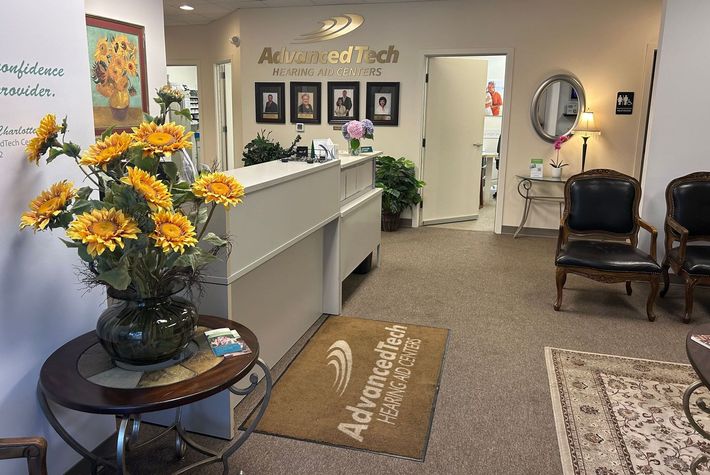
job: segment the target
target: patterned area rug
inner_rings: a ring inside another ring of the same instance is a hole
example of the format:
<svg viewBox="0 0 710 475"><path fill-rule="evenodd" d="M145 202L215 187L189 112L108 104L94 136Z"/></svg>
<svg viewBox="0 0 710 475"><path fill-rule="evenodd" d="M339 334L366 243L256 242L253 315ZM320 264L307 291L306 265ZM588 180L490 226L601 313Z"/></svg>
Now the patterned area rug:
<svg viewBox="0 0 710 475"><path fill-rule="evenodd" d="M689 464L702 452L710 452L710 444L694 431L686 419L682 407L682 396L687 386L698 379L689 365L572 351L547 347L545 352L553 406L564 475L689 474ZM710 426L710 419L695 406L695 396L690 402L697 421L704 427ZM699 473L710 473L707 467L701 465ZM708 399L708 392L698 391L703 399Z"/></svg>

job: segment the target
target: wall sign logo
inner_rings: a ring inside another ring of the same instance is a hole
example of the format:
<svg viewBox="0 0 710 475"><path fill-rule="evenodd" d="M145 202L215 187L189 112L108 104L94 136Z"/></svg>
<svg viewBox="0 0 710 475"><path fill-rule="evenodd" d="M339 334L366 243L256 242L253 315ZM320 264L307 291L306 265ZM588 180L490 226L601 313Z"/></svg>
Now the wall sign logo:
<svg viewBox="0 0 710 475"><path fill-rule="evenodd" d="M327 361L329 366L335 367L335 378L332 386L341 397L348 386L352 372L352 351L348 343L343 340L338 340L332 344L328 350Z"/></svg>
<svg viewBox="0 0 710 475"><path fill-rule="evenodd" d="M342 16L337 16L322 20L320 22L322 26L320 29L313 32L300 35L293 43L312 43L330 40L343 36L353 31L359 27L364 23L364 19L361 15L355 14L345 14Z"/></svg>

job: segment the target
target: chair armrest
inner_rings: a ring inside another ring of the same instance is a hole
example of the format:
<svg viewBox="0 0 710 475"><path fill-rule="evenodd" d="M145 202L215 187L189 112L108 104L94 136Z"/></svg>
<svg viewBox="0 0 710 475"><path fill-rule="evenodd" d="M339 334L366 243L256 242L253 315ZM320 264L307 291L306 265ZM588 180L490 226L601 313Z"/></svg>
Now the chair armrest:
<svg viewBox="0 0 710 475"><path fill-rule="evenodd" d="M671 230L679 235L679 239L680 245L678 250L679 254L678 256L681 263L685 260L686 250L689 231L671 216L666 216L666 223L667 229ZM667 247L666 252L668 252L671 250Z"/></svg>
<svg viewBox="0 0 710 475"><path fill-rule="evenodd" d="M0 460L20 458L26 458L30 475L47 475L46 462L47 441L41 437L24 437L22 438L0 438Z"/></svg>
<svg viewBox="0 0 710 475"><path fill-rule="evenodd" d="M650 253L651 257L656 261L657 253L657 239L658 233L655 227L643 220L644 219L639 218L638 222L641 227L646 230L651 234Z"/></svg>
<svg viewBox="0 0 710 475"><path fill-rule="evenodd" d="M559 226L558 236L555 255L557 257L563 244L565 244L567 240L565 229L563 225Z"/></svg>

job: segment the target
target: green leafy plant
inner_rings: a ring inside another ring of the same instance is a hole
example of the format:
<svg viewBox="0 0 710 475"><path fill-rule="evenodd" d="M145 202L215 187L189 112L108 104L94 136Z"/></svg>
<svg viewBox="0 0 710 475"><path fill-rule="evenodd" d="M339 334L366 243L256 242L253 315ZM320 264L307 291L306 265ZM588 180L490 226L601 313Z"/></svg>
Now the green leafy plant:
<svg viewBox="0 0 710 475"><path fill-rule="evenodd" d="M416 178L414 163L404 157L397 159L391 156L380 156L376 158L376 187L383 189L382 202L382 206L383 212L395 215L399 215L404 210L421 202L421 196L418 191L426 184Z"/></svg>
<svg viewBox="0 0 710 475"><path fill-rule="evenodd" d="M301 141L301 136L297 135L289 148L285 149L277 142L271 138L271 132L266 133L266 130L261 130L254 139L247 144L243 153L243 161L246 166L277 160L291 155L297 143Z"/></svg>

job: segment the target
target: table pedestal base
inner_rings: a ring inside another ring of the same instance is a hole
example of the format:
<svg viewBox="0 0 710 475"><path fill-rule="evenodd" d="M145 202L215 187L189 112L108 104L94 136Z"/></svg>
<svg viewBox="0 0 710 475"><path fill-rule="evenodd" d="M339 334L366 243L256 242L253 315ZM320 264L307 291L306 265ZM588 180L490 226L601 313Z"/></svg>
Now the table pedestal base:
<svg viewBox="0 0 710 475"><path fill-rule="evenodd" d="M685 390L683 397L683 407L686 417L693 428L706 439L710 440L710 433L706 432L695 420L690 409L690 399L693 393L700 388L705 387L701 380L692 384ZM692 475L697 475L697 468L700 464L710 460L709 456L706 454L702 454L694 459L690 466L690 471ZM697 407L707 414L710 414L710 409L702 399L697 402Z"/></svg>
<svg viewBox="0 0 710 475"><path fill-rule="evenodd" d="M122 414L116 441L116 462L95 455L76 441L64 428L53 413L43 392L38 385L38 397L40 405L48 421L65 442L91 464L93 474L97 474L100 467L109 467L117 471L119 475L128 474L126 467L126 456L128 452L150 444L170 434L174 434L175 440L175 451L178 459L183 459L188 446L206 456L205 459L173 472L174 475L184 474L196 468L215 463L221 463L223 467L223 475L229 475L228 459L246 440L254 430L263 416L270 399L273 382L268 366L260 358L256 364L264 371L265 393L258 412L249 426L239 436L235 437L222 449L217 451L205 447L196 442L184 429L181 422L182 408L177 407L174 425L168 427L152 438L138 444L141 414ZM245 388L228 387L229 391L237 395L246 396L257 388L259 377L253 372L249 378L250 385Z"/></svg>

